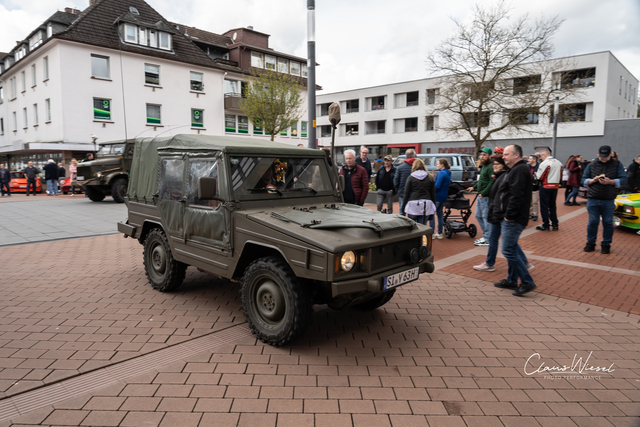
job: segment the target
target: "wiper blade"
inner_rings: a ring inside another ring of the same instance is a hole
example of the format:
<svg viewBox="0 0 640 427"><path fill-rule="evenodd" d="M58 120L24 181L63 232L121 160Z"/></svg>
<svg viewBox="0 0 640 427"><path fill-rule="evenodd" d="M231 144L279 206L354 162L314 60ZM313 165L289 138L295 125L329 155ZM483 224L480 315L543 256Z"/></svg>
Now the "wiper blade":
<svg viewBox="0 0 640 427"><path fill-rule="evenodd" d="M251 188L247 190L250 191L258 191L272 193L276 193L280 196L282 196L284 194L274 186L270 188Z"/></svg>

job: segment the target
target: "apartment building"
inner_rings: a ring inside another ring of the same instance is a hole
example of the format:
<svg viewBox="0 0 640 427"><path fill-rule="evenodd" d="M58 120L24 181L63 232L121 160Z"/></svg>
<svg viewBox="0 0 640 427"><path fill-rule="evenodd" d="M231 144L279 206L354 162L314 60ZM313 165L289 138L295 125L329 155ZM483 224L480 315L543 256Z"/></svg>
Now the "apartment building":
<svg viewBox="0 0 640 427"><path fill-rule="evenodd" d="M514 97L530 91L539 91L542 85L558 84L563 90L577 89L571 102L560 103L561 121L558 127L557 157L561 159L580 152L587 158L593 157L599 145L610 143L615 150L631 158L640 146L640 121L637 117L638 81L609 51L552 60L545 64L535 63L530 65L531 72L506 82ZM418 80L317 95L318 146L328 146L331 142L331 126L328 119L328 107L333 102L340 103L342 119L336 131L335 143L339 153L346 149L367 146L374 157L384 154L400 155L409 147L424 153L454 152L473 153L475 148L473 140L461 133L454 135L440 128L443 121L458 119L453 113L438 111L441 78L429 78ZM524 131L516 132L509 128L496 134L487 142L488 146L505 146L511 143L521 144L526 153L533 153L536 147L551 144L553 117L553 108L547 107L531 110L523 119ZM480 119L493 127L501 122L509 111L494 111ZM542 68L552 75L539 75Z"/></svg>
<svg viewBox="0 0 640 427"><path fill-rule="evenodd" d="M269 35L247 28L237 28L218 34L168 21L143 0L93 0L84 11L70 9L55 13L6 54L0 54L0 162L9 164L12 169L22 168L31 159L39 166L50 158L67 164L71 158L84 158L86 153L94 150L94 143L139 137L168 136L175 133L246 135L269 138L263 130L250 124L238 105L243 81L252 69L261 68L294 75L306 86L306 60L269 48ZM292 144L306 143L306 120L302 120L275 139Z"/></svg>

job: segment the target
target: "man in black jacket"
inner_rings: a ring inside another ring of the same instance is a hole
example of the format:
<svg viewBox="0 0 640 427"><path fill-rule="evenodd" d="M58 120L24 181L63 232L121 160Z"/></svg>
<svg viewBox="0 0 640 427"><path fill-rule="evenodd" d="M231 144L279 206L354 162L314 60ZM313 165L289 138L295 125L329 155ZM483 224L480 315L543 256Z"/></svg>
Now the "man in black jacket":
<svg viewBox="0 0 640 427"><path fill-rule="evenodd" d="M627 177L628 181L626 185L622 187L624 191L635 193L640 192L640 154L635 157L633 162L628 166L627 171Z"/></svg>
<svg viewBox="0 0 640 427"><path fill-rule="evenodd" d="M39 169L33 166L33 162L28 160L28 166L24 170L25 175L27 179L26 195L29 196L29 191L31 187L34 196L36 196L37 180L40 173Z"/></svg>
<svg viewBox="0 0 640 427"><path fill-rule="evenodd" d="M0 164L0 191L3 198L5 195L5 189L8 196L11 196L10 186L9 184L11 179L10 172L7 168L6 170L4 164Z"/></svg>
<svg viewBox="0 0 640 427"><path fill-rule="evenodd" d="M495 284L496 287L514 289L513 295L521 296L536 288L535 284L529 273L524 260L520 255L521 251L518 242L520 235L528 223L532 192L532 177L529 166L523 158L522 148L517 144L506 146L503 156L505 163L510 169L506 178L502 180L496 193L496 216L501 217L502 252L508 263L508 278ZM518 277L521 282L518 287Z"/></svg>

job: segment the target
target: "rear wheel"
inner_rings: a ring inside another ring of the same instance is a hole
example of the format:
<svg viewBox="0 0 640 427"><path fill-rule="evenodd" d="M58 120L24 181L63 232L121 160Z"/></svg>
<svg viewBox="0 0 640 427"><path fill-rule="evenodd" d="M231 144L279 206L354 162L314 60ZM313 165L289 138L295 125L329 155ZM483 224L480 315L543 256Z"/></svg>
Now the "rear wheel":
<svg viewBox="0 0 640 427"><path fill-rule="evenodd" d="M113 183L111 189L111 194L113 198L116 203L124 203L125 199L127 188L128 183L126 178L117 178Z"/></svg>
<svg viewBox="0 0 640 427"><path fill-rule="evenodd" d="M395 293L396 289L392 289L392 290L384 293L380 295L362 303L356 305L356 307L362 310L368 311L376 309L382 306L391 300Z"/></svg>
<svg viewBox="0 0 640 427"><path fill-rule="evenodd" d="M452 228L450 224L447 222L444 227L444 236L447 238L451 238L453 234Z"/></svg>
<svg viewBox="0 0 640 427"><path fill-rule="evenodd" d="M257 260L250 264L243 274L241 296L243 311L252 331L262 341L271 345L278 346L284 345L298 338L307 330L311 323L313 312L310 291L307 285L299 280L287 264L281 259L277 257L266 257Z"/></svg>
<svg viewBox="0 0 640 427"><path fill-rule="evenodd" d="M101 191L91 187L92 186L86 186L86 193L89 199L94 202L98 202L104 200L105 196Z"/></svg>
<svg viewBox="0 0 640 427"><path fill-rule="evenodd" d="M472 238L476 237L477 233L477 228L475 224L470 224L468 228L469 228L468 235Z"/></svg>
<svg viewBox="0 0 640 427"><path fill-rule="evenodd" d="M174 259L167 239L165 233L159 229L152 229L145 239L143 256L145 272L149 281L155 289L162 292L166 292L174 290L180 286L184 281L187 265Z"/></svg>

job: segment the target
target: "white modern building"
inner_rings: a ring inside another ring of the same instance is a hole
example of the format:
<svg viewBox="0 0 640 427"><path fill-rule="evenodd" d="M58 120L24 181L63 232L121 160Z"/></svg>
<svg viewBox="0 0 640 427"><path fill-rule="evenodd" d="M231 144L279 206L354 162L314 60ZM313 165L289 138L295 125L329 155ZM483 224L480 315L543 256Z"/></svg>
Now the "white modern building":
<svg viewBox="0 0 640 427"><path fill-rule="evenodd" d="M71 8L54 14L8 53L0 55L0 163L8 163L12 169L22 168L29 159L42 166L48 157L67 164L71 158L84 158L86 153L94 150L93 141L103 142L180 133L253 135L268 138L260 128L251 125L238 106L242 81L255 68L264 68L294 75L306 86L306 60L271 49L268 44L269 35L254 31L251 27L234 29L220 35L167 21L143 0L93 0L83 12ZM288 131L277 136L277 140L293 144L306 143L306 111L301 120Z"/></svg>
<svg viewBox="0 0 640 427"><path fill-rule="evenodd" d="M335 101L340 104L342 117L336 133L335 144L339 153L348 148L367 146L374 158L383 154L400 155L409 147L423 153L453 152L474 153L474 143L468 135L445 132L440 126L448 120L460 120L451 112L437 112L441 81L438 77L317 95L318 146L331 145L331 126L328 119L328 106ZM524 75L505 82L506 87L512 87L514 97L528 91L538 91L541 85L551 85L561 81L563 87L578 87L570 102L560 103L561 121L558 127L558 158L563 159L571 154L583 153L588 159L594 155L599 145L608 142L620 153L628 152L629 160L640 151L640 121L637 117L638 81L609 51L553 60L543 64L531 64L531 75ZM515 133L508 128L496 134L487 142L487 146L504 146L514 142L522 145L526 153L533 153L537 146L551 145L553 115L548 107L533 110L526 118L525 132ZM504 119L505 111L492 111L489 118L492 126ZM547 69L549 76L539 75L541 69Z"/></svg>

